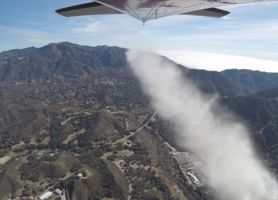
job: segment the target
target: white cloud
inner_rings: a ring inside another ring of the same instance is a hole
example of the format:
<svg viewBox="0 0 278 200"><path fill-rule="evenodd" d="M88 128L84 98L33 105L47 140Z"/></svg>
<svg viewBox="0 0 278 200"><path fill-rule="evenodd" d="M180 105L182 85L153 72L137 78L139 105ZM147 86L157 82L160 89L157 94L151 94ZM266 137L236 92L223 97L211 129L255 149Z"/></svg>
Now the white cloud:
<svg viewBox="0 0 278 200"><path fill-rule="evenodd" d="M248 24L244 23L238 24L240 23L226 23L214 25L207 26L200 26L197 28L211 31L205 33L207 34L201 33L196 33L177 35L171 37L165 38L168 40L218 40L216 41L225 40L243 40L248 41L253 40L270 41L273 43L277 43L278 37L278 21L275 20L271 21L253 22L248 22Z"/></svg>
<svg viewBox="0 0 278 200"><path fill-rule="evenodd" d="M192 163L206 176L204 181L213 188L217 196L216 199L235 200L277 200L278 195L277 182L271 173L265 168L253 149L248 128L241 124L239 120L220 105L215 97L202 94L191 81L186 78L175 66L161 60L159 56L153 55L149 53L134 51L127 52L127 58L131 68L139 80L145 93L151 97L151 103L155 110L157 110L160 116L171 122L176 131L177 143L192 153L195 157L199 158Z"/></svg>
<svg viewBox="0 0 278 200"><path fill-rule="evenodd" d="M43 45L56 41L51 35L51 34L45 32L39 31L28 29L23 29L21 30L19 29L15 31L17 32L15 33L20 34L25 37L25 39L35 44L39 45Z"/></svg>
<svg viewBox="0 0 278 200"><path fill-rule="evenodd" d="M263 71L272 72L278 72L278 61L271 60L267 60L256 58L239 56L233 55L229 55L217 53L213 53L193 51L179 51L159 50L158 53L167 57L178 63L191 68L195 68L213 70L219 71L227 69L246 69Z"/></svg>
<svg viewBox="0 0 278 200"><path fill-rule="evenodd" d="M94 21L96 20L92 21L90 19L90 21L84 24L79 25L79 26L72 29L72 32L76 34L96 34L104 30L106 26L105 25L105 24L100 21Z"/></svg>
<svg viewBox="0 0 278 200"><path fill-rule="evenodd" d="M31 42L32 45L44 45L49 43L58 41L56 37L51 33L39 30L34 29L22 28L13 27L5 26L1 26L0 28L1 30L0 35L15 35L19 38L21 38L26 41Z"/></svg>

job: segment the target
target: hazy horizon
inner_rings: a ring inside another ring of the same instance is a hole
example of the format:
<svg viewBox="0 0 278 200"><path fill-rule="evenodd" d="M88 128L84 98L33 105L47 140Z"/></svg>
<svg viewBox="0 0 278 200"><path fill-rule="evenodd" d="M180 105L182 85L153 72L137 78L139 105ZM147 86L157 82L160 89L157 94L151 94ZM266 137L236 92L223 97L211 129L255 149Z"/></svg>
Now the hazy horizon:
<svg viewBox="0 0 278 200"><path fill-rule="evenodd" d="M247 70L266 72L273 73L278 73L278 61L257 58L238 56L240 55L231 55L218 53L197 51L176 51L158 50L148 51L153 52L162 56L166 56L169 59L177 63L189 68L198 69L202 69L212 71L216 71L220 72L226 70L232 69ZM53 43L50 43L45 45L34 48L40 48ZM19 49L24 49L33 47L34 46L30 46ZM57 43L62 43L68 41L62 41L60 42L54 42ZM99 46L110 46L104 44L102 45L96 45ZM119 48L125 48L124 46ZM73 43L79 45L81 44ZM90 46L89 44L85 46ZM14 50L13 48L9 50ZM6 51L1 51L1 53Z"/></svg>
<svg viewBox="0 0 278 200"><path fill-rule="evenodd" d="M85 16L81 17L66 18L55 13L55 9L88 2L88 0L59 0L54 2L30 0L28 4L25 2L18 2L14 0L4 0L0 9L0 40L1 44L0 51L12 49L18 49L31 46L38 47L51 43L62 41L67 41L84 45L94 46L98 45L121 46L131 49L141 49L158 52L168 52L166 56L170 57L177 62L185 63L184 58L181 62L180 55L173 56L173 53L181 54L181 52L192 52L199 57L209 59L202 53L209 54L215 54L222 57L220 60L211 59L215 61L215 67L211 64L205 66L193 59L187 58L186 63L190 63L194 60L193 66L210 70L223 69L223 64L219 63L219 60L230 62L231 59L220 55L228 55L252 58L253 65L245 66L245 59L235 62L237 66L233 66L228 68L245 68L264 71L278 72L278 17L277 12L278 6L278 2L267 2L252 4L219 7L222 9L230 11L230 15L219 19L213 18L190 16L171 16L148 22L143 27L143 23L126 15Z"/></svg>

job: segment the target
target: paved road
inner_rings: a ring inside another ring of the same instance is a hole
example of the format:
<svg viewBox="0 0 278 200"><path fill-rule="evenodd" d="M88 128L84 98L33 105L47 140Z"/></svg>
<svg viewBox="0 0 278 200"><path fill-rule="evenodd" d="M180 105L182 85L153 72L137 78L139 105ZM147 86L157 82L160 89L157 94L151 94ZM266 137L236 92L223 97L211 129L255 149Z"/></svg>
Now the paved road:
<svg viewBox="0 0 278 200"><path fill-rule="evenodd" d="M151 121L157 114L157 111L155 111L144 124L134 131L129 135L119 139L112 143L112 145L115 145L123 142L127 140L131 137L138 133L148 125Z"/></svg>

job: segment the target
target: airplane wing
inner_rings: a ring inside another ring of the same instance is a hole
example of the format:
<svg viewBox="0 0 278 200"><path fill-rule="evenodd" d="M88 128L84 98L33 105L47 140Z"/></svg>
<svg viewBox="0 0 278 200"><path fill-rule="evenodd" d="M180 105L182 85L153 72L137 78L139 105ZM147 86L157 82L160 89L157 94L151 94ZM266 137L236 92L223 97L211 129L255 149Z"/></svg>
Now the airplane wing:
<svg viewBox="0 0 278 200"><path fill-rule="evenodd" d="M61 15L68 17L74 16L91 15L111 14L118 14L122 13L118 11L109 7L108 7L96 2L89 2L91 3L87 3L73 6L64 8L55 11Z"/></svg>
<svg viewBox="0 0 278 200"><path fill-rule="evenodd" d="M231 4L226 2L218 0L97 0L97 2L112 8L121 12L132 16L144 22L155 19L163 17L172 15L176 15L188 13L194 13L194 11L198 11L225 5ZM199 11L199 15L201 14Z"/></svg>
<svg viewBox="0 0 278 200"><path fill-rule="evenodd" d="M58 13L65 16L93 15L106 14L117 14L122 13L130 15L139 20L144 22L155 19L167 16L184 14L189 15L203 16L214 17L222 17L228 14L230 12L215 8L218 7L233 4L251 3L263 1L268 1L266 0L97 0L94 2L88 3L70 7L65 8L57 10Z"/></svg>
<svg viewBox="0 0 278 200"><path fill-rule="evenodd" d="M208 8L210 9L199 10L187 13L184 13L184 15L189 15L200 16L211 17L220 18L225 16L231 13L229 12L221 9L213 8Z"/></svg>

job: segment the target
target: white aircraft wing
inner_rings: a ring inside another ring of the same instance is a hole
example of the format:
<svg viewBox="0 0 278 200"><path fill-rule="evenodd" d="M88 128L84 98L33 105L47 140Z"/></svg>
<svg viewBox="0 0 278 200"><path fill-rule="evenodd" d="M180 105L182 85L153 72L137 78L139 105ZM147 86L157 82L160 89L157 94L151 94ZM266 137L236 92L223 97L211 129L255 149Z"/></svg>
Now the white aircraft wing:
<svg viewBox="0 0 278 200"><path fill-rule="evenodd" d="M98 2L104 5L109 6L117 10L130 15L144 22L155 19L167 16L188 13L192 12L225 5L227 4L216 0L140 0L98 0Z"/></svg>
<svg viewBox="0 0 278 200"><path fill-rule="evenodd" d="M60 9L55 12L67 17L87 15L117 14L127 14L132 16L144 22L155 19L171 15L180 14L200 16L213 17L222 17L230 13L220 9L213 8L217 6L223 5L222 3L208 2L204 0L138 0L100 0L98 1L92 2L73 6Z"/></svg>
<svg viewBox="0 0 278 200"><path fill-rule="evenodd" d="M211 17L220 18L225 16L229 14L230 12L220 9L216 8L207 8L209 9L200 10L184 13L182 14L186 15L203 16L207 17Z"/></svg>
<svg viewBox="0 0 278 200"><path fill-rule="evenodd" d="M122 13L110 7L108 7L96 2L91 2L89 3L88 3L77 5L56 10L56 12L64 16L69 17L74 16L93 15L113 14L118 14Z"/></svg>
<svg viewBox="0 0 278 200"><path fill-rule="evenodd" d="M229 12L215 8L216 7L233 4L252 3L256 2L267 1L268 0L96 0L95 2L83 4L57 10L58 13L65 16L93 15L104 14L115 14L122 13L127 14L144 22L155 19L167 16L174 15L184 14L191 15L203 16L216 17L222 17L230 13Z"/></svg>

